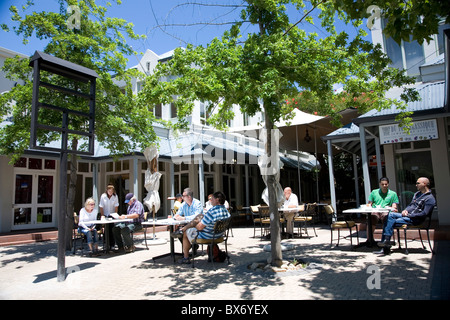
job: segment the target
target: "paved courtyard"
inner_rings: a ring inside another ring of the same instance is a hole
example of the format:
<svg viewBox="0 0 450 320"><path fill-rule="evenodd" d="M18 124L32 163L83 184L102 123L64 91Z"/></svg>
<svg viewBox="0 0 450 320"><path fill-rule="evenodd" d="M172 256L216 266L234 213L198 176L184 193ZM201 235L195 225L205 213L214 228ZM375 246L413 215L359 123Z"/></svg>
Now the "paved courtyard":
<svg viewBox="0 0 450 320"><path fill-rule="evenodd" d="M142 234L136 237L137 252L127 254L109 254L98 257L68 253L65 262L68 274L65 281L59 283L56 278L57 254L57 241L0 247L0 299L58 299L71 300L94 299L205 300L284 300L315 299L334 300L363 299L389 300L393 299L416 300L449 299L449 288L450 246L448 241L438 241L435 245L438 254L434 255L422 248L419 239L408 243L409 255L395 249L390 256L380 256L373 253L374 248L351 249L349 240L341 240L340 247L330 246L330 230L320 225L317 229L318 237L289 239L281 241L291 249L284 252L284 258L291 261L302 259L309 265L306 269L284 272L251 271L246 267L255 262L264 262L270 255L263 247L271 242L253 237L253 228L234 228L228 247L232 263L208 263L206 255L197 257L195 266L173 264L170 257L155 260L151 258L170 251L169 243L149 246L149 250L145 249ZM158 238L169 239L169 232L158 232ZM181 252L181 244L176 240L176 251Z"/></svg>

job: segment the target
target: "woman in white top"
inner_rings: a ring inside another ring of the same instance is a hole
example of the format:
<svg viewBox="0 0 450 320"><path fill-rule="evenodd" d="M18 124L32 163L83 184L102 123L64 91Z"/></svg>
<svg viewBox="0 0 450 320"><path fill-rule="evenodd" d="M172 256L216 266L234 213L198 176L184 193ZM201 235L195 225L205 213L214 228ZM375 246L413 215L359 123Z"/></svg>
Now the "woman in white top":
<svg viewBox="0 0 450 320"><path fill-rule="evenodd" d="M98 247L98 238L97 231L95 228L95 224L87 222L89 221L96 220L98 212L95 208L95 200L92 198L88 198L85 203L85 207L80 210L79 217L78 230L86 236L87 241L90 251L91 256L99 256Z"/></svg>

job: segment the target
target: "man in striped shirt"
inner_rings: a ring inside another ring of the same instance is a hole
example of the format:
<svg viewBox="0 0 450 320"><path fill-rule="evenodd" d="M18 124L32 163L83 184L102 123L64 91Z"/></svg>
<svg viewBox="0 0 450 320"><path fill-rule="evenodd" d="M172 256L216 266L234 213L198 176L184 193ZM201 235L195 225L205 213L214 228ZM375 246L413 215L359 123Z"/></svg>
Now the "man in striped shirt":
<svg viewBox="0 0 450 320"><path fill-rule="evenodd" d="M191 247L191 243L196 236L201 239L211 239L215 236L216 238L222 236L220 235L214 235L214 228L215 222L219 220L225 219L230 217L228 210L224 207L225 199L225 195L219 191L214 193L211 199L212 207L202 216L204 217L199 216L190 223L182 228L183 234L183 258L179 260L179 263L190 263L189 258L189 251ZM198 234L198 231L198 230L203 231Z"/></svg>

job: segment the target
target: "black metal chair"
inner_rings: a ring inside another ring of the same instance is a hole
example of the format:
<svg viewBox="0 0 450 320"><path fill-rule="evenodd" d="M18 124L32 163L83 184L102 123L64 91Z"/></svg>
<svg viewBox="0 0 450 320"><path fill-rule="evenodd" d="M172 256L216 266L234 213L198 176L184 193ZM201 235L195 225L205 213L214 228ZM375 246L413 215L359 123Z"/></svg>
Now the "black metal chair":
<svg viewBox="0 0 450 320"><path fill-rule="evenodd" d="M259 218L255 218L258 220L260 226L261 234L261 239L269 233L270 225L270 211L269 206L259 206L258 209Z"/></svg>
<svg viewBox="0 0 450 320"><path fill-rule="evenodd" d="M256 234L257 225L259 227L260 222L259 209L259 205L255 206L250 206L251 216L254 228L254 234L253 238L255 238Z"/></svg>
<svg viewBox="0 0 450 320"><path fill-rule="evenodd" d="M230 207L227 209L230 215L230 217L231 219L229 228L231 232L231 236L234 237L233 231L232 226L233 228L233 222L232 224L233 218L237 217L236 216L236 213L233 213L233 209L234 208Z"/></svg>
<svg viewBox="0 0 450 320"><path fill-rule="evenodd" d="M394 229L398 230L397 231L397 237L399 245L399 249L401 249L401 247L400 230L404 230L405 250L405 254L408 254L407 241L407 231L410 230L418 230L419 235L420 239L423 249L427 249L426 248L423 242L422 234L421 230L426 230L428 242L432 253L433 254L435 253L432 246L429 232L431 225L431 219L434 208L427 214L426 218L423 223L419 225L415 225L401 224L394 225Z"/></svg>
<svg viewBox="0 0 450 320"><path fill-rule="evenodd" d="M305 208L304 210L300 210L298 216L294 217L293 221L294 225L297 223L300 236L302 235L302 224L304 229L307 236L309 237L307 226L310 225L313 227L314 233L317 238L317 234L314 225L314 218L317 212L317 207L316 203L308 203Z"/></svg>
<svg viewBox="0 0 450 320"><path fill-rule="evenodd" d="M79 240L80 244L80 249L83 250L83 244L85 240L85 238L84 234L78 231L78 228L79 218L76 212L75 211L73 215L74 221L72 236L72 240L73 254L76 254L77 247L77 243Z"/></svg>
<svg viewBox="0 0 450 320"><path fill-rule="evenodd" d="M221 220L217 220L214 225L214 233L212 239L206 239L198 238L198 236L202 231L198 231L197 235L192 242L192 248L194 248L196 244L199 245L209 245L208 256L208 262L212 261L214 266L213 248L214 244L218 244L224 242L225 244L225 251L228 264L230 263L230 259L228 253L227 244L229 229L231 222L231 217ZM195 254L193 252L191 261L192 263L192 267L194 267Z"/></svg>
<svg viewBox="0 0 450 320"><path fill-rule="evenodd" d="M358 226L354 221L345 219L347 217L345 216L336 214L336 221L333 221L333 217L335 214L334 208L330 205L326 205L325 207L325 211L327 214L329 222L331 229L331 243L332 245L333 237L333 231L336 230L338 231L338 235L337 242L336 246L339 246L340 232L341 229L348 229L349 231L350 242L353 246L352 241L352 229L355 228L356 230L356 235L358 246L359 244L359 235ZM338 220L341 219L344 218L343 220ZM342 237L345 238L347 237Z"/></svg>

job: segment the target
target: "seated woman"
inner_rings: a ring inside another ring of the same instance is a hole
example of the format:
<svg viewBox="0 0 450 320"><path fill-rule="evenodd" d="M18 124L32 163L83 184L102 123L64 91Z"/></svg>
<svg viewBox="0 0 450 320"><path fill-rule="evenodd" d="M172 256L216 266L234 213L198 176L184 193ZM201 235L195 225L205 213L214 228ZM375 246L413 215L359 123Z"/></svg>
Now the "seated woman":
<svg viewBox="0 0 450 320"><path fill-rule="evenodd" d="M95 208L95 200L92 198L88 198L85 203L85 207L80 210L78 227L78 231L84 234L87 240L90 251L89 256L96 256L100 255L98 251L98 238L97 231L95 228L95 224L88 223L88 221L96 220L98 212Z"/></svg>

